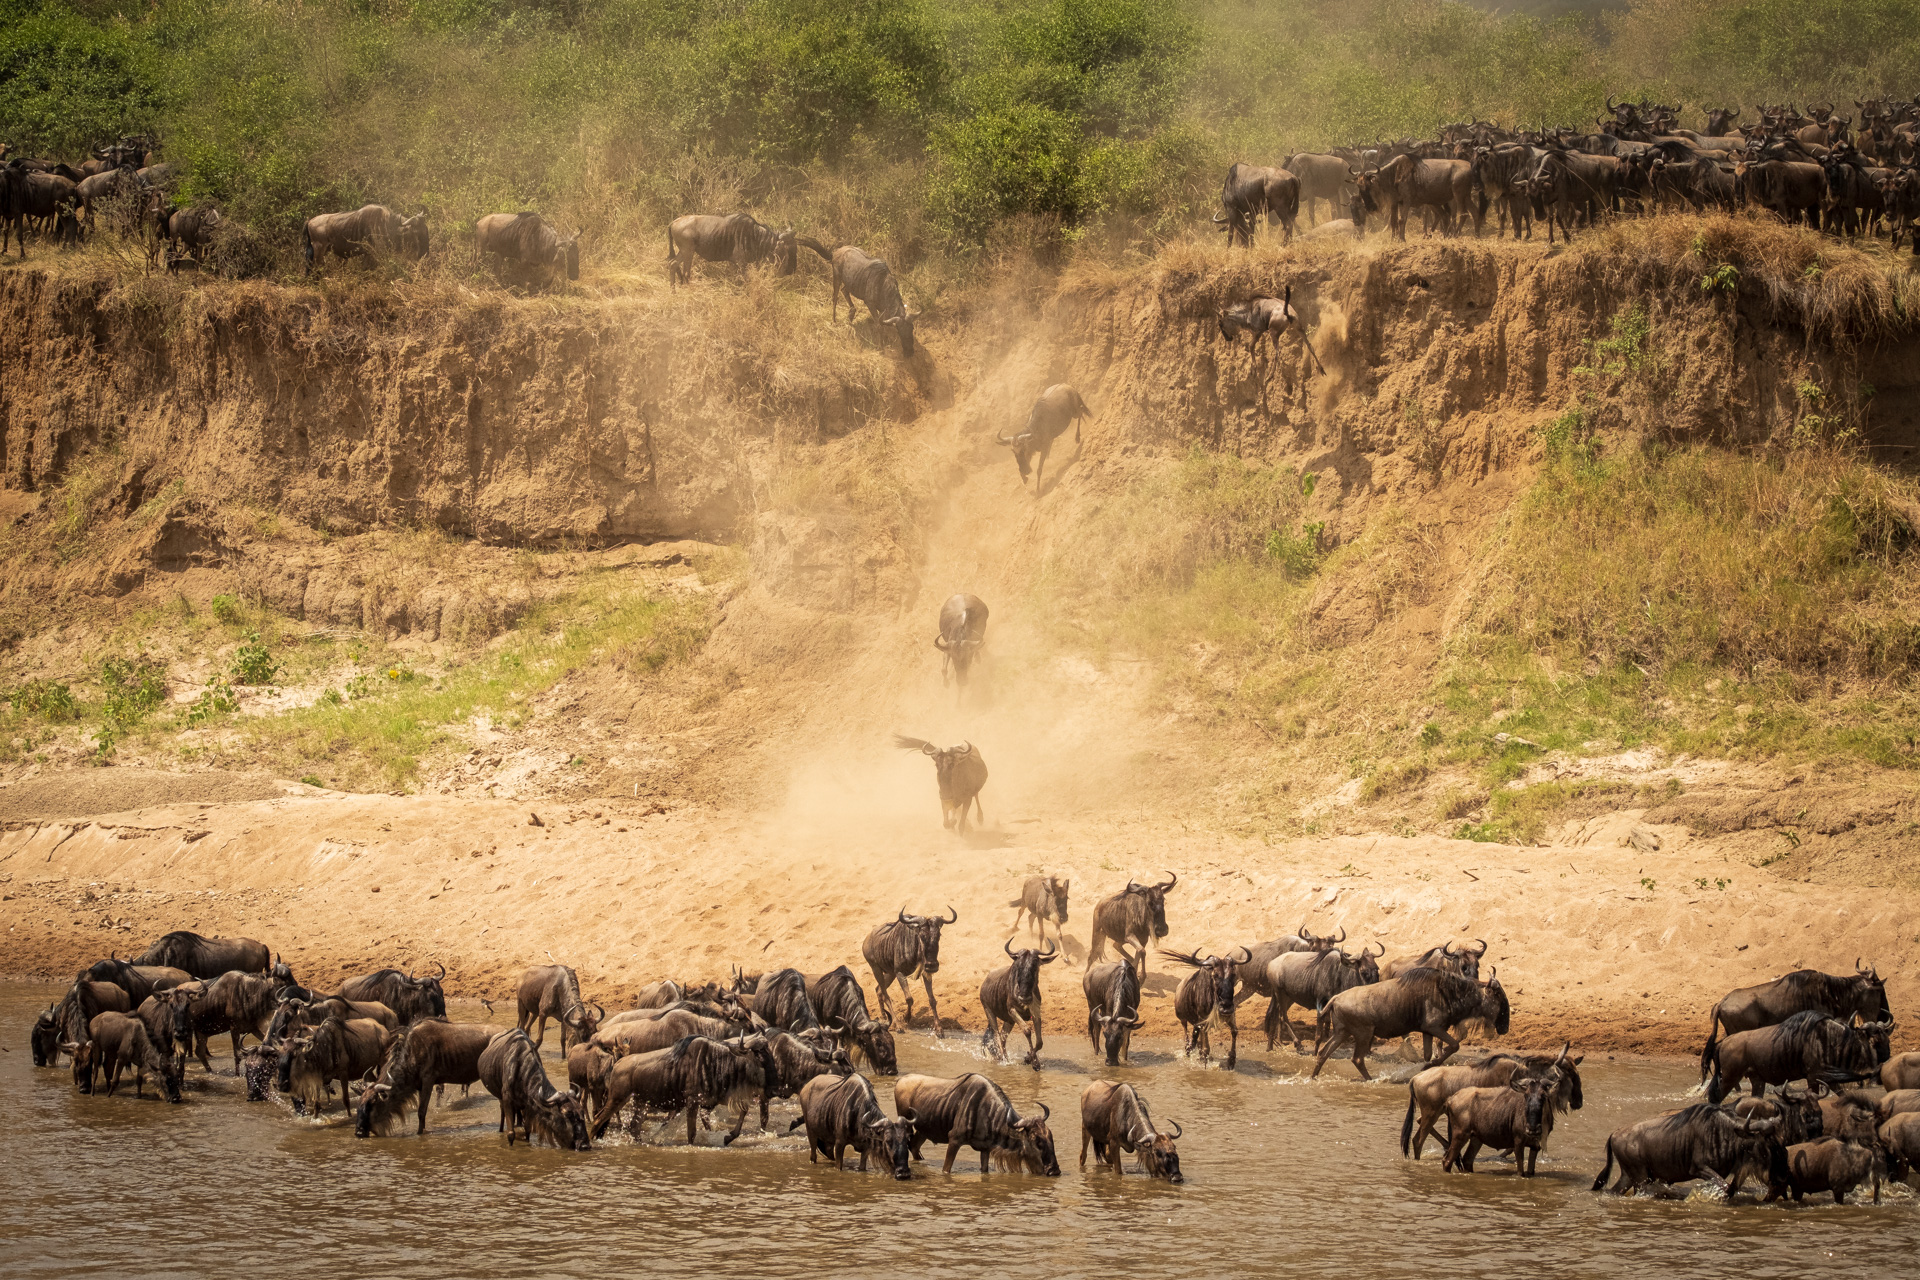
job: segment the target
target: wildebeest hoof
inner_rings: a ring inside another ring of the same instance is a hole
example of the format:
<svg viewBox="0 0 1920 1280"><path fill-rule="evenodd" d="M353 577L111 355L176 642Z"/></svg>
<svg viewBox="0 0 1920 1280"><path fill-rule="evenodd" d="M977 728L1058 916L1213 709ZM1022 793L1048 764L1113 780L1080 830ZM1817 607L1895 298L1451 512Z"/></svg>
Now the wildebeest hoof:
<svg viewBox="0 0 1920 1280"><path fill-rule="evenodd" d="M728 1134L723 1137L723 1146L730 1146L738 1135Z"/></svg>

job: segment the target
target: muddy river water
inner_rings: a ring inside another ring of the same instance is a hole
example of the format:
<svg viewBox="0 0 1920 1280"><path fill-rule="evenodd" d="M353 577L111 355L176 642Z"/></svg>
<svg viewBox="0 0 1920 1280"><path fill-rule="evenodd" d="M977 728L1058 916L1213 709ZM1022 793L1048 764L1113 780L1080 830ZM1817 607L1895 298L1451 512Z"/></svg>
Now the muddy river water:
<svg viewBox="0 0 1920 1280"><path fill-rule="evenodd" d="M1683 1061L1586 1060L1584 1110L1561 1118L1531 1182L1484 1154L1478 1175L1443 1175L1432 1152L1417 1165L1397 1153L1405 1086L1358 1083L1343 1061L1309 1084L1291 1051L1245 1053L1233 1075L1180 1060L1174 1044L1139 1043L1131 1067L1109 1072L1058 1017L1041 1071L988 1064L973 1037L914 1032L899 1041L902 1071L992 1074L1020 1107L1049 1104L1063 1177L978 1176L970 1150L945 1177L935 1159L908 1183L808 1163L803 1140L783 1135L796 1110L775 1105L772 1139L750 1129L734 1147L624 1144L579 1154L507 1146L496 1134L497 1105L483 1093L430 1113L428 1136L357 1141L337 1110L325 1121L298 1119L278 1102L246 1104L231 1076L208 1079L192 1064L183 1105L132 1098L130 1079L114 1097L76 1095L67 1070L35 1070L27 1047L30 1020L56 991L0 985L0 1122L7 1132L0 1176L0 1275L13 1276L485 1277L655 1275L1054 1277L1295 1275L1386 1276L1798 1277L1836 1267L1911 1275L1920 1241L1920 1202L1901 1186L1880 1206L1726 1204L1705 1193L1684 1200L1620 1199L1589 1192L1609 1129L1681 1103L1696 1074ZM1138 1086L1159 1122L1180 1121L1184 1186L1102 1171L1079 1172L1078 1093L1091 1078L1110 1075Z"/></svg>

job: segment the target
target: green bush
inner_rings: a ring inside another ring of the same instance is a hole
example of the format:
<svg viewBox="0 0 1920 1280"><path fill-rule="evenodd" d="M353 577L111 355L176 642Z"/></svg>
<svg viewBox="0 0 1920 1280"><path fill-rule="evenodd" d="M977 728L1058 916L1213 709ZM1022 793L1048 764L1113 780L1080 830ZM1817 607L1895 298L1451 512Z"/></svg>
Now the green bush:
<svg viewBox="0 0 1920 1280"><path fill-rule="evenodd" d="M210 602L210 611L218 622L224 625L237 626L245 619L241 604L233 595L219 594L214 596Z"/></svg>
<svg viewBox="0 0 1920 1280"><path fill-rule="evenodd" d="M262 643L258 631L248 634L248 641L238 649L229 670L230 674L242 685L260 686L273 684L282 668L282 664L273 658L266 646Z"/></svg>
<svg viewBox="0 0 1920 1280"><path fill-rule="evenodd" d="M140 654L131 658L110 657L101 663L100 680L105 696L103 712L108 720L122 729L134 727L143 721L151 711L163 703L166 696L166 667L163 663Z"/></svg>
<svg viewBox="0 0 1920 1280"><path fill-rule="evenodd" d="M17 716L33 715L52 723L70 722L80 719L80 708L68 685L43 678L26 682L7 692L6 697Z"/></svg>

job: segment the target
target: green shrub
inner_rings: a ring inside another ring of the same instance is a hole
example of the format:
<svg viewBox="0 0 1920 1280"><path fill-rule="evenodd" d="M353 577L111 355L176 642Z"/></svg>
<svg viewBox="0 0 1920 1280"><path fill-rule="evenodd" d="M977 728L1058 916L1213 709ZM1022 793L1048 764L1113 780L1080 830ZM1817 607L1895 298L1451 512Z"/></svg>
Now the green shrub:
<svg viewBox="0 0 1920 1280"><path fill-rule="evenodd" d="M6 697L17 716L32 715L52 723L72 722L80 719L80 708L68 685L45 679L38 679L26 682L7 692Z"/></svg>
<svg viewBox="0 0 1920 1280"><path fill-rule="evenodd" d="M240 625L244 618L242 606L234 596L226 594L216 594L210 602L210 611L216 620L224 625L235 626Z"/></svg>
<svg viewBox="0 0 1920 1280"><path fill-rule="evenodd" d="M238 700L230 683L222 678L214 678L186 712L185 721L189 727L197 727L208 723L219 716L237 710Z"/></svg>
<svg viewBox="0 0 1920 1280"><path fill-rule="evenodd" d="M123 729L134 727L143 721L151 711L163 703L166 696L166 668L164 663L142 655L129 658L110 657L101 663L100 681L105 694L103 712L108 720Z"/></svg>
<svg viewBox="0 0 1920 1280"><path fill-rule="evenodd" d="M241 684L258 686L274 684L283 664L274 659L257 632L250 632L247 643L239 647L228 672Z"/></svg>

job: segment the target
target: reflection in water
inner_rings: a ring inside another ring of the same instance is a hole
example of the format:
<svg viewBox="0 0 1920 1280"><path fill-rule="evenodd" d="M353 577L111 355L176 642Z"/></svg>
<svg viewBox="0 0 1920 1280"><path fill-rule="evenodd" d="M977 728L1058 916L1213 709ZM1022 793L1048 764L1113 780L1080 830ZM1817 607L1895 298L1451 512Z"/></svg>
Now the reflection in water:
<svg viewBox="0 0 1920 1280"><path fill-rule="evenodd" d="M245 1104L235 1081L190 1068L186 1104L75 1095L68 1070L34 1070L26 1048L28 1026L51 989L0 986L0 1065L10 1155L0 1182L0 1256L6 1276L199 1276L267 1265L276 1276L484 1277L731 1274L1097 1277L1353 1276L1796 1277L1841 1265L1911 1259L1920 1240L1920 1205L1901 1187L1881 1206L1726 1206L1700 1194L1686 1201L1622 1200L1589 1192L1608 1130L1678 1104L1697 1073L1683 1063L1584 1063L1587 1108L1560 1120L1532 1182L1483 1152L1480 1175L1442 1175L1435 1157L1414 1165L1397 1154L1405 1087L1356 1084L1340 1062L1313 1085L1289 1074L1308 1060L1246 1044L1237 1074L1198 1068L1161 1043L1140 1043L1133 1066L1109 1073L1139 1087L1159 1122L1180 1121L1184 1187L1090 1169L1079 1173L1078 1091L1096 1074L1109 1075L1064 1019L1048 1041L1044 1071L989 1066L971 1038L900 1037L901 1071L947 1075L986 1070L1024 1111L1047 1101L1064 1177L978 1176L970 1151L943 1177L936 1147L911 1184L809 1164L802 1138L784 1135L794 1109L775 1107L772 1137L749 1130L734 1147L614 1144L585 1155L507 1145L496 1134L497 1104L482 1092L431 1111L428 1136L357 1141L337 1110L327 1124L297 1119L277 1103Z"/></svg>

